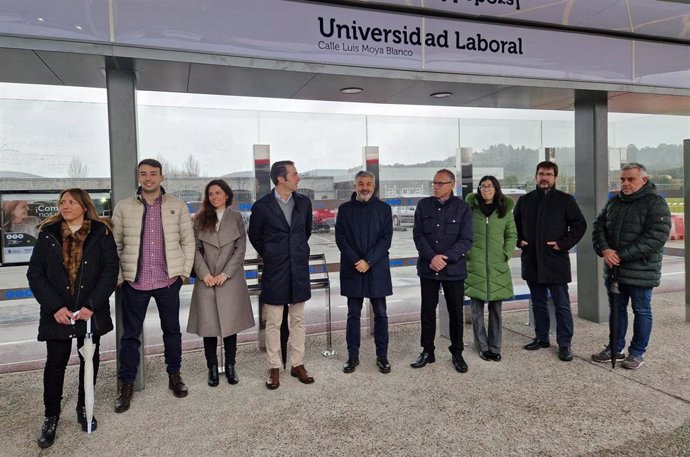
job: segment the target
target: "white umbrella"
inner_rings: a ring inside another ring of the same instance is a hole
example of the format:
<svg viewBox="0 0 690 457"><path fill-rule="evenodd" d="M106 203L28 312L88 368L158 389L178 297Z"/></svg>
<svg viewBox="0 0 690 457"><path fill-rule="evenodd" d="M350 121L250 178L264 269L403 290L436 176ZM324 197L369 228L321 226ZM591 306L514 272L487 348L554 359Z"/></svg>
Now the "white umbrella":
<svg viewBox="0 0 690 457"><path fill-rule="evenodd" d="M91 318L89 318L86 323L86 333L83 346L80 350L80 352L84 360L84 378L85 404L85 412L87 424L87 432L91 434L94 402L94 373L93 358L95 351L95 346L93 342L91 327Z"/></svg>

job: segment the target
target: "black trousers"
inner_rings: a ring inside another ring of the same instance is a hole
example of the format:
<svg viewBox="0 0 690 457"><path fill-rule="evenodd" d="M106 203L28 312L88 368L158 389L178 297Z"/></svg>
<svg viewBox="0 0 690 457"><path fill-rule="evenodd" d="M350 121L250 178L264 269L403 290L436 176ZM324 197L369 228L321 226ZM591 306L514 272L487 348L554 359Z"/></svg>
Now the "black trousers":
<svg viewBox="0 0 690 457"><path fill-rule="evenodd" d="M44 400L45 416L59 416L61 411L61 404L64 382L65 371L68 363L72 348L72 339L66 340L47 340L46 343L47 354L43 380L44 386ZM83 406L85 401L84 386L84 359L78 351L80 362L77 406ZM93 341L95 345L95 352L93 357L94 373L94 386L97 378L99 364L99 350L100 336L93 336ZM77 338L77 349L81 348L84 343L84 338Z"/></svg>
<svg viewBox="0 0 690 457"><path fill-rule="evenodd" d="M207 363L207 367L210 368L218 365L217 353L218 337L203 337L204 347L204 351ZM235 334L223 338L223 341L225 353L225 363L228 365L235 365L236 359L237 335Z"/></svg>
<svg viewBox="0 0 690 457"><path fill-rule="evenodd" d="M454 354L462 353L464 347L463 340L463 312L464 288L464 280L452 281L421 278L421 345L426 352L435 352L434 342L436 331L436 311L439 299L439 290L442 285L447 305L449 317L449 329L451 344L449 350Z"/></svg>

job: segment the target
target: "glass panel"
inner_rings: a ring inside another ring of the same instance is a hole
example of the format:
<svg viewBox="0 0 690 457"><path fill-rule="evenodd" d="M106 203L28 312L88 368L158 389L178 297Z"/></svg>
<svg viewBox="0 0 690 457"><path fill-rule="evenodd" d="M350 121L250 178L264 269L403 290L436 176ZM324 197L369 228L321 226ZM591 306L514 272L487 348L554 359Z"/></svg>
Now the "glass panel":
<svg viewBox="0 0 690 457"><path fill-rule="evenodd" d="M675 292L684 291L686 286L684 279L684 257L685 253L684 228L683 161L683 141L690 138L690 118L678 116L611 114L609 118L609 148L610 156L609 179L609 189L616 192L619 188L619 164L627 162L638 162L645 166L660 195L665 197L672 214L672 223L671 236L665 247L662 268L662 287L664 291Z"/></svg>
<svg viewBox="0 0 690 457"><path fill-rule="evenodd" d="M36 226L42 220L57 211L56 203L60 190L71 187L80 187L91 191L101 214L109 214L109 201L110 175L106 99L106 90L55 86L45 86L14 84L0 84L0 199L2 203L2 266L0 273L0 324L10 325L9 330L2 332L0 343L16 342L17 350L6 352L0 372L14 369L25 354L32 354L32 360L41 357L44 352L43 344L34 340L39 316L39 306L31 294L26 277L27 263L35 244ZM114 339L103 346L106 352L114 348ZM97 198L97 190L107 191Z"/></svg>

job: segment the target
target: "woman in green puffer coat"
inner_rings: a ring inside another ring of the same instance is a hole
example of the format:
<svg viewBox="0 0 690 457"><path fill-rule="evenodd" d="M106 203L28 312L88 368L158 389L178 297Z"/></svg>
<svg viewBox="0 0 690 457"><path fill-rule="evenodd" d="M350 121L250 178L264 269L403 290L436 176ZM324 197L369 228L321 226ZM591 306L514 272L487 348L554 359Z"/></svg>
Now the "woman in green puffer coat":
<svg viewBox="0 0 690 457"><path fill-rule="evenodd" d="M473 245L467 256L468 276L465 282L465 294L471 298L471 308L475 346L483 360L501 361L500 355L502 335L501 311L503 299L513 298L512 277L507 261L512 257L517 241L517 231L512 212L514 201L502 194L499 181L494 176L483 176L480 181L478 192L468 195L467 202L471 206L473 219ZM484 322L484 302L488 302L489 315L488 338Z"/></svg>

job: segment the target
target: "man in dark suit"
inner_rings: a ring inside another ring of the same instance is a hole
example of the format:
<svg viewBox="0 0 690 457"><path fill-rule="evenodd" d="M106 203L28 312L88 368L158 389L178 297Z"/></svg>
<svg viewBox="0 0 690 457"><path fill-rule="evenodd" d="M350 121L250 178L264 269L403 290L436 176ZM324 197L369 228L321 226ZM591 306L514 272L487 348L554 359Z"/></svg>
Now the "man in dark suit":
<svg viewBox="0 0 690 457"><path fill-rule="evenodd" d="M573 320L567 284L571 281L569 250L577 244L584 234L587 226L586 221L573 197L555 188L559 167L553 162L545 161L537 165L535 177L537 185L536 189L520 198L515 207L514 214L518 235L518 245L521 249L522 278L527 281L530 291L535 324L535 339L524 347L527 351L550 347L549 337L550 319L549 315L547 291L550 292L555 308L557 327L557 341L559 348L559 360L572 361L571 341L573 334Z"/></svg>
<svg viewBox="0 0 690 457"><path fill-rule="evenodd" d="M273 191L256 201L252 208L248 232L249 240L263 261L260 301L266 320L266 345L269 368L266 386L270 390L279 388L280 350L280 329L285 305L289 305L291 375L306 384L314 383L314 379L304 368L305 329L304 316L304 304L311 296L309 276L309 250L308 240L311 234L312 222L312 206L309 198L296 192L301 179L292 161L278 161L271 166L270 177L275 186Z"/></svg>

